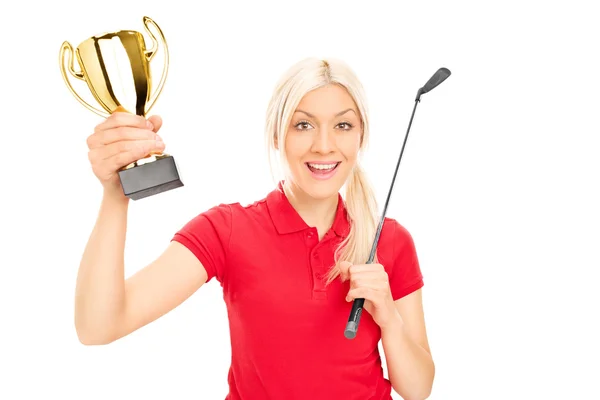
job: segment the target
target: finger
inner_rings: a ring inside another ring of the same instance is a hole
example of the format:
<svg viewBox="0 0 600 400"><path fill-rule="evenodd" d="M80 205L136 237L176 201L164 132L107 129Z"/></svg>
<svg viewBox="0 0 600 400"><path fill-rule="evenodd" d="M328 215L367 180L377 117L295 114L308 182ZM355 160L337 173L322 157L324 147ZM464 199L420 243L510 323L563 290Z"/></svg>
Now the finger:
<svg viewBox="0 0 600 400"><path fill-rule="evenodd" d="M355 264L350 266L349 271L350 275L351 275L362 272L371 272L378 271L383 269L381 265L379 264Z"/></svg>
<svg viewBox="0 0 600 400"><path fill-rule="evenodd" d="M361 298L372 302L376 304L380 303L385 297L385 294L378 290L374 289L370 287L364 287L352 289L347 293L346 297L347 301L350 301Z"/></svg>
<svg viewBox="0 0 600 400"><path fill-rule="evenodd" d="M151 152L153 147L157 144L155 143L146 143L146 145L141 144L137 146L134 146L131 150L121 151L105 159L103 165L111 171L115 171L131 163L139 160L143 158Z"/></svg>
<svg viewBox="0 0 600 400"><path fill-rule="evenodd" d="M128 127L144 129L152 129L151 123L143 117L141 116L126 112L115 112L112 114L101 123L95 127L95 132L99 132L119 127Z"/></svg>
<svg viewBox="0 0 600 400"><path fill-rule="evenodd" d="M367 276L357 279L351 279L350 284L350 289L366 288L370 288L376 290L381 290L386 288L387 283L378 277L372 277Z"/></svg>
<svg viewBox="0 0 600 400"><path fill-rule="evenodd" d="M350 280L365 279L370 279L380 281L389 281L387 272L383 270L368 270L364 271L354 272L350 274Z"/></svg>
<svg viewBox="0 0 600 400"><path fill-rule="evenodd" d="M339 265L340 273L342 281L345 281L349 279L349 269L352 264L350 262L346 261L342 261Z"/></svg>
<svg viewBox="0 0 600 400"><path fill-rule="evenodd" d="M349 291L346 296L346 301L352 301L359 298L362 298L366 300L373 300L374 296L374 291L370 288L356 288Z"/></svg>
<svg viewBox="0 0 600 400"><path fill-rule="evenodd" d="M107 160L118 155L118 154L125 153L131 154L134 157L138 157L133 161L136 161L153 151L161 151L165 146L162 141L152 140L132 140L128 141L121 141L110 144L99 149L97 149L97 154L96 156L98 160Z"/></svg>
<svg viewBox="0 0 600 400"><path fill-rule="evenodd" d="M121 141L144 140L157 140L157 135L153 130L127 127L118 127L93 134L88 140L88 148L92 149L104 146Z"/></svg>
<svg viewBox="0 0 600 400"><path fill-rule="evenodd" d="M148 120L153 126L153 130L156 134L159 131L162 126L163 122L161 117L157 115L152 115Z"/></svg>

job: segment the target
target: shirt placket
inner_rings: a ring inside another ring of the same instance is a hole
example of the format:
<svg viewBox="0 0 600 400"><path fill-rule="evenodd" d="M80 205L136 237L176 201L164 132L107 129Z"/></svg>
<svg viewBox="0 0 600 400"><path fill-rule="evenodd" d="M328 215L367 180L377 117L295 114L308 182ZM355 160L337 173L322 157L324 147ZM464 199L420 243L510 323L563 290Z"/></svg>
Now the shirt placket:
<svg viewBox="0 0 600 400"><path fill-rule="evenodd" d="M326 258L323 252L327 250L327 245L326 241L329 239L329 234L325 235L321 242L319 243L316 229L312 228L308 233L307 236L309 251L309 264L312 281L312 299L317 300L323 300L327 298L327 295L325 283L325 277L328 266L324 264Z"/></svg>

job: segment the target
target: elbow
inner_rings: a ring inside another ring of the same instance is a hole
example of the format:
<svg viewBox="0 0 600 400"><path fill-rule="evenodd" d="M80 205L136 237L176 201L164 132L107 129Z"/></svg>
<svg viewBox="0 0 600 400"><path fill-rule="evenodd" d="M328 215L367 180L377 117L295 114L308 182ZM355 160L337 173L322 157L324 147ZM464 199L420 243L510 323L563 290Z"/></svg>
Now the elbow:
<svg viewBox="0 0 600 400"><path fill-rule="evenodd" d="M429 398L431 394L431 390L424 392L419 394L418 396L408 397L404 400L425 400Z"/></svg>
<svg viewBox="0 0 600 400"><path fill-rule="evenodd" d="M114 339L110 338L106 335L95 334L92 332L82 332L81 330L77 330L77 336L80 343L86 346L93 346L106 345L114 342Z"/></svg>
<svg viewBox="0 0 600 400"><path fill-rule="evenodd" d="M426 379L424 379L418 384L414 384L410 386L392 383L391 381L393 390L401 396L405 400L426 400L431 396L435 373L435 368L432 363L432 368Z"/></svg>
<svg viewBox="0 0 600 400"><path fill-rule="evenodd" d="M109 340L105 338L92 336L90 335L85 336L85 335L78 334L78 338L80 343L86 346L96 346L105 345L109 344L113 342L113 340Z"/></svg>
<svg viewBox="0 0 600 400"><path fill-rule="evenodd" d="M405 400L424 400L428 399L431 394L431 389L427 390L422 390L418 392L410 392L405 390L395 389L394 390Z"/></svg>
<svg viewBox="0 0 600 400"><path fill-rule="evenodd" d="M103 329L96 328L88 326L82 326L82 324L77 324L76 322L75 327L77 337L80 343L86 346L93 346L106 345L111 343L115 341L115 336Z"/></svg>
<svg viewBox="0 0 600 400"><path fill-rule="evenodd" d="M394 391L399 394L402 399L407 400L424 400L428 399L431 394L431 390L423 390L411 392L408 390L406 390L398 388L398 389L394 388Z"/></svg>

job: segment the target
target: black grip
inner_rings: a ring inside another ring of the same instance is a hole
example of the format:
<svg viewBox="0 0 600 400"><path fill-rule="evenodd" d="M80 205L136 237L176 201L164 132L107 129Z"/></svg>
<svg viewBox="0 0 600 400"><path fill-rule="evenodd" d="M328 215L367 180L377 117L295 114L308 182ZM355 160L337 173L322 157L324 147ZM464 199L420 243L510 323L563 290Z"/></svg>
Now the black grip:
<svg viewBox="0 0 600 400"><path fill-rule="evenodd" d="M363 308L365 299L361 298L354 300L351 312L344 332L344 336L348 339L355 339L357 332L359 323Z"/></svg>

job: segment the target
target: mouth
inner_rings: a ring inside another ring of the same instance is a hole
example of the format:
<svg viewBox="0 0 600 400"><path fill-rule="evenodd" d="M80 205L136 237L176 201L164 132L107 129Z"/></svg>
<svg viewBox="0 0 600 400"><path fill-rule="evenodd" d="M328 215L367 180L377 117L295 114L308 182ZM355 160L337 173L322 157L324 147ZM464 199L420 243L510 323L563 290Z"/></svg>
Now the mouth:
<svg viewBox="0 0 600 400"><path fill-rule="evenodd" d="M314 178L319 179L329 179L335 174L337 167L342 163L333 161L331 162L306 162L305 164L311 173Z"/></svg>

